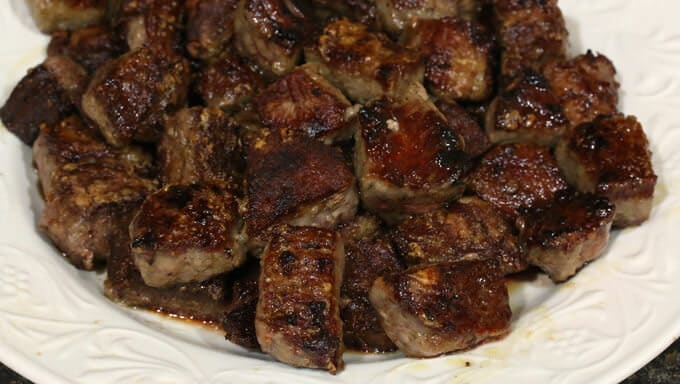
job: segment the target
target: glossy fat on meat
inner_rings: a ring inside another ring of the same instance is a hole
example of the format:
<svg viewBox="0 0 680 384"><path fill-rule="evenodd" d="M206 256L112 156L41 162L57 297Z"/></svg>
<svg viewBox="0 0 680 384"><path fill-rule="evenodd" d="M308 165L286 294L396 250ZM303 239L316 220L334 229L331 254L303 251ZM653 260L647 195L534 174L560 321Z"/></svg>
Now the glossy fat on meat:
<svg viewBox="0 0 680 384"><path fill-rule="evenodd" d="M103 65L116 58L127 50L126 42L113 30L109 26L102 24L71 31L58 31L52 34L50 42L47 49L48 56L67 56L87 70L90 75Z"/></svg>
<svg viewBox="0 0 680 384"><path fill-rule="evenodd" d="M343 368L342 354L343 350L342 336L343 328L340 318L339 297L344 267L344 249L342 240L337 232L318 228L278 226L261 257L261 269L255 326L257 338L262 350L278 360L294 366L324 369L334 374Z"/></svg>
<svg viewBox="0 0 680 384"><path fill-rule="evenodd" d="M476 120L466 109L455 103L449 103L438 99L435 105L444 116L450 129L462 138L465 144L465 152L472 158L478 157L487 151L492 146L487 135Z"/></svg>
<svg viewBox="0 0 680 384"><path fill-rule="evenodd" d="M133 259L146 284L153 287L166 287L181 283L199 282L230 271L243 264L246 258L245 239L242 233L242 221L238 214L238 203L234 195L227 189L218 184L198 184L169 185L147 197L130 224L130 234Z"/></svg>
<svg viewBox="0 0 680 384"><path fill-rule="evenodd" d="M502 274L494 264L487 261L460 261L416 266L400 272L391 273L377 279L373 284L369 296L371 302L378 312L385 331L400 350L410 357L431 357L454 351L471 348L484 341L504 336L510 329L511 311L508 302L508 293Z"/></svg>
<svg viewBox="0 0 680 384"><path fill-rule="evenodd" d="M468 19L474 19L478 11L478 5L476 0L376 0L376 13L382 27L388 32L393 35L397 35L416 19L424 20L439 19L447 17L456 17Z"/></svg>
<svg viewBox="0 0 680 384"><path fill-rule="evenodd" d="M107 9L107 0L27 0L26 4L37 27L43 32L47 33L64 30L75 30L104 21Z"/></svg>
<svg viewBox="0 0 680 384"><path fill-rule="evenodd" d="M225 55L202 66L197 76L195 87L196 92L207 106L213 108L220 108L226 111L236 111L244 104L248 103L259 91L265 87L263 77L236 55Z"/></svg>
<svg viewBox="0 0 680 384"><path fill-rule="evenodd" d="M592 122L579 125L561 139L556 148L555 153L559 165L570 184L580 191L586 193L593 193L607 197L617 207L613 225L622 227L638 225L648 219L652 206L652 201L657 178L652 165L649 143L641 125L634 116L615 115L608 117L601 117Z"/></svg>
<svg viewBox="0 0 680 384"><path fill-rule="evenodd" d="M218 56L227 49L234 32L233 18L235 10L238 4L238 0L193 0L187 2L188 13L186 27L186 48L189 54L193 57L205 60L209 60Z"/></svg>

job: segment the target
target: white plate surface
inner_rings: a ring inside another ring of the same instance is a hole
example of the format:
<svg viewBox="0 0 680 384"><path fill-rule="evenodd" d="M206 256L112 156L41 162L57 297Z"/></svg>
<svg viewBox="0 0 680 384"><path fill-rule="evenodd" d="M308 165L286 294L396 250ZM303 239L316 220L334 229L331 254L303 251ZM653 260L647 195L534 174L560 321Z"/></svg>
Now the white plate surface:
<svg viewBox="0 0 680 384"><path fill-rule="evenodd" d="M43 206L36 190L29 149L0 126L0 360L37 383L411 383L611 383L620 381L644 365L680 335L680 125L680 3L675 0L561 0L561 4L571 33L571 49L576 54L588 48L607 54L617 66L622 87L621 110L638 116L645 126L653 152L653 162L659 178L651 219L640 227L616 232L604 257L590 265L565 285L555 286L545 278L510 286L513 311L512 332L506 339L463 353L427 360L407 359L395 354L374 357L346 354L347 368L337 376L309 370L294 369L225 342L219 334L143 312L124 309L108 302L102 294L102 276L73 269L36 229L36 218ZM0 1L0 104L29 67L42 61L47 38L39 34L27 16L22 0Z"/></svg>

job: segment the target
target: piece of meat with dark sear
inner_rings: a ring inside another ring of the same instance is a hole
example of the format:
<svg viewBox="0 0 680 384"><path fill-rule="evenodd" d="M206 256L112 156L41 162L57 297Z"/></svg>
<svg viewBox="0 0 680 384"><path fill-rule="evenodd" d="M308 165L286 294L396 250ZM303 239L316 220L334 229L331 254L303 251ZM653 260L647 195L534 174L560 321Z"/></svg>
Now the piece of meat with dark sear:
<svg viewBox="0 0 680 384"><path fill-rule="evenodd" d="M178 50L182 47L181 40L184 27L184 0L117 0L117 6L115 5L113 21L114 26L119 27L124 31L129 48L133 51L145 47L161 51L172 50Z"/></svg>
<svg viewBox="0 0 680 384"><path fill-rule="evenodd" d="M54 172L66 164L87 161L95 163L103 159L118 160L127 164L134 173L142 177L153 177L155 173L152 155L140 147L132 146L116 149L107 145L97 131L85 125L80 117L72 115L57 123L49 125L43 123L38 137L33 144L33 161L37 169L40 185L44 196L49 200L53 194L52 180Z"/></svg>
<svg viewBox="0 0 680 384"><path fill-rule="evenodd" d="M613 225L620 227L639 225L650 216L657 177L653 170L648 141L641 125L634 116L615 115L608 117L601 117L592 122L579 125L561 139L555 151L556 158L569 183L582 192L606 196L617 207Z"/></svg>
<svg viewBox="0 0 680 384"><path fill-rule="evenodd" d="M166 287L180 283L199 282L230 271L243 264L246 258L245 241L242 232L242 221L238 214L238 203L234 195L226 188L219 184L197 184L169 185L147 197L130 225L130 233L133 259L146 284L153 287Z"/></svg>
<svg viewBox="0 0 680 384"><path fill-rule="evenodd" d="M343 273L345 254L342 240L336 231L306 227L277 226L272 237L261 258L261 268L255 326L257 339L263 351L280 361L294 366L324 369L334 374L343 368L342 354L344 347L342 341L343 327L339 312L339 296Z"/></svg>
<svg viewBox="0 0 680 384"><path fill-rule="evenodd" d="M67 56L87 70L91 74L95 72L100 67L124 53L127 49L126 42L114 31L106 25L98 25L73 31L59 31L52 34L50 42L47 49L48 56L57 56L62 55Z"/></svg>
<svg viewBox="0 0 680 384"><path fill-rule="evenodd" d="M531 142L541 145L554 146L560 137L569 127L569 120L565 117L560 100L553 94L547 81L541 74L528 70L521 74L506 88L499 93L487 110L485 128L492 143Z"/></svg>
<svg viewBox="0 0 680 384"><path fill-rule="evenodd" d="M181 109L173 115L166 118L164 131L157 148L158 159L161 170L161 179L164 184L184 184L204 182L225 182L233 184L240 184L245 167L237 124L230 116L218 109L199 107Z"/></svg>
<svg viewBox="0 0 680 384"><path fill-rule="evenodd" d="M5 103L0 110L0 119L7 129L28 145L32 145L39 133L41 124L51 125L59 123L62 119L77 111L82 94L87 84L87 73L82 67L66 56L53 56L47 58L43 63L31 69L14 88Z"/></svg>
<svg viewBox="0 0 680 384"><path fill-rule="evenodd" d="M194 57L205 60L209 60L218 56L226 50L234 32L233 17L239 0L190 0L186 2L188 10L186 29L186 48L189 54Z"/></svg>
<svg viewBox="0 0 680 384"><path fill-rule="evenodd" d="M39 29L43 32L47 33L64 30L75 30L104 21L107 9L107 0L27 0L26 3L33 19Z"/></svg>
<svg viewBox="0 0 680 384"><path fill-rule="evenodd" d="M258 283L260 271L259 261L256 259L251 259L246 264L228 275L231 282L231 298L223 316L221 323L222 327L226 334L226 339L233 343L249 349L260 349L257 339L255 329L255 317L258 298Z"/></svg>
<svg viewBox="0 0 680 384"><path fill-rule="evenodd" d="M355 170L358 178L364 207L378 214L390 223L405 215L422 213L435 209L442 204L460 197L464 189L461 178L467 162L463 141L448 125L444 117L426 97L415 93L404 99L382 98L369 103L359 111L360 127L355 136Z"/></svg>
<svg viewBox="0 0 680 384"><path fill-rule="evenodd" d="M344 19L327 24L314 46L305 49L306 62L319 63L325 77L343 91L351 100L363 103L385 95L399 95L423 79L423 66L417 54L394 43L385 35L371 32L366 25L351 22Z"/></svg>
<svg viewBox="0 0 680 384"><path fill-rule="evenodd" d="M606 197L585 194L583 195L567 195L559 198L547 206L531 209L522 216L521 222L523 243L527 246L527 261L531 264L537 266L547 273L554 282L562 282L572 276L587 263L601 256L607 246L610 230L615 213L615 208Z"/></svg>
<svg viewBox="0 0 680 384"><path fill-rule="evenodd" d="M375 0L377 15L383 28L392 35L396 36L403 30L416 20L426 20L441 19L447 17L456 17L468 19L474 19L478 11L478 7L477 0Z"/></svg>
<svg viewBox="0 0 680 384"><path fill-rule="evenodd" d="M346 17L352 20L371 26L377 26L375 0L310 0L314 10L317 14L317 19L326 19L339 16Z"/></svg>
<svg viewBox="0 0 680 384"><path fill-rule="evenodd" d="M489 151L482 157L480 162L468 177L468 188L484 200L488 201L506 215L512 218L516 217L519 209L535 207L552 201L560 193L568 189L568 184L561 172L555 159L548 148L530 143L516 143L497 146Z"/></svg>
<svg viewBox="0 0 680 384"><path fill-rule="evenodd" d="M267 139L258 139L249 150L246 175L247 183L247 201L246 226L251 249L257 250L262 248L268 236L268 228L277 223L325 228L332 228L341 223L351 220L356 214L358 203L356 181L350 169L346 164L339 149L331 147L312 139L300 138L287 141L273 138L271 134Z"/></svg>
<svg viewBox="0 0 680 384"><path fill-rule="evenodd" d="M292 70L298 63L301 57L303 38L304 40L302 23L306 17L289 0L240 0L234 15L234 44L239 54L250 59L269 75L280 76Z"/></svg>
<svg viewBox="0 0 680 384"><path fill-rule="evenodd" d="M566 55L566 50L568 34L563 17L556 0L493 0L493 7L494 20L497 33L497 37L501 50L501 61L500 70L503 83L509 83L526 68L540 70L544 64L554 59L564 59Z"/></svg>
<svg viewBox="0 0 680 384"><path fill-rule="evenodd" d="M226 111L234 111L252 99L265 85L262 76L236 55L226 55L203 66L197 76L195 87L196 92L202 99L208 107L220 108Z"/></svg>
<svg viewBox="0 0 680 384"><path fill-rule="evenodd" d="M494 79L492 58L494 45L492 36L480 25L474 22L453 18L445 18L436 20L419 20L411 25L405 32L401 39L404 46L410 49L420 52L425 62L425 85L432 94L438 98L450 102L463 100L468 101L483 101L490 97L494 89Z"/></svg>
<svg viewBox="0 0 680 384"><path fill-rule="evenodd" d="M85 115L97 125L108 143L115 146L125 146L133 140L145 142L156 142L160 137L163 127L163 118L165 113L169 113L184 106L187 96L190 72L189 63L183 57L167 52L160 52L145 48L125 54L98 70L91 81L82 99L82 108Z"/></svg>
<svg viewBox="0 0 680 384"><path fill-rule="evenodd" d="M369 297L372 304L378 311L384 329L400 350L410 357L430 357L454 351L470 348L482 342L504 336L510 329L511 311L508 302L508 293L501 271L491 261L465 261L428 264L412 267L407 270L386 275L377 279L371 288Z"/></svg>
<svg viewBox="0 0 680 384"><path fill-rule="evenodd" d="M445 208L405 220L391 230L390 236L397 251L410 265L443 262L452 262L469 259L495 260L504 274L517 273L527 268L523 255L523 250L513 224L509 222L489 203L475 197L464 197Z"/></svg>
<svg viewBox="0 0 680 384"><path fill-rule="evenodd" d="M354 108L341 92L320 75L318 65L312 64L307 64L297 68L279 79L261 92L254 100L261 120L264 125L286 136L297 136L301 135L319 139L325 143L329 144L351 138L356 127L356 113L359 108Z"/></svg>
<svg viewBox="0 0 680 384"><path fill-rule="evenodd" d="M613 64L606 56L589 52L565 61L557 60L550 62L544 67L543 72L549 83L553 92L561 102L563 107L565 116L569 119L572 127L594 120L598 116L613 114L617 112L619 82L615 80L616 70Z"/></svg>
<svg viewBox="0 0 680 384"><path fill-rule="evenodd" d="M472 158L478 157L487 151L491 146L489 138L479 124L466 109L454 102L450 103L440 100L434 104L444 116L450 129L462 138L465 144L465 152Z"/></svg>
<svg viewBox="0 0 680 384"><path fill-rule="evenodd" d="M94 161L88 160L64 164L52 172L50 193L47 197L38 225L75 266L85 269L92 269L98 261L105 261L111 255L110 236L117 227L127 227L136 211L146 196L158 186L154 180L141 177L136 174L134 168L121 159L99 158Z"/></svg>

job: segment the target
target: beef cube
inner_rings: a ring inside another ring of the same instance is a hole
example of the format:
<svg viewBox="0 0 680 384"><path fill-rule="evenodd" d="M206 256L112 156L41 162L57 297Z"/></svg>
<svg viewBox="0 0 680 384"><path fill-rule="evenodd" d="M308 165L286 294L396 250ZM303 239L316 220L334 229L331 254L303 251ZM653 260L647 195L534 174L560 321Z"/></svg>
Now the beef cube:
<svg viewBox="0 0 680 384"><path fill-rule="evenodd" d="M199 282L232 270L246 262L245 240L242 234L242 222L238 214L238 204L235 197L225 188L216 184L186 184L182 185L169 185L147 197L130 225L130 234L132 243L132 257L146 284L153 287L165 287L180 283Z"/></svg>
<svg viewBox="0 0 680 384"><path fill-rule="evenodd" d="M29 70L27 74L16 86L12 91L4 106L0 110L0 118L9 131L13 133L26 144L31 145L38 135L42 124L55 124L76 111L80 97L87 83L87 76L85 70L77 64L65 56L54 56L46 59L44 63Z"/></svg>
<svg viewBox="0 0 680 384"><path fill-rule="evenodd" d="M136 51L128 53L111 62L96 72L81 100L84 114L96 124L109 144L119 147L128 144L133 140L148 142L156 142L160 138L164 113L170 113L184 105L187 96L190 71L188 62L181 57L171 54L163 54L147 48L143 48Z"/></svg>
<svg viewBox="0 0 680 384"><path fill-rule="evenodd" d="M530 264L538 266L544 271L556 282L564 281L573 275L587 263L599 257L604 251L608 242L610 229L615 213L615 208L606 197L600 197L593 195L582 195L578 196L566 196L545 207L530 210L523 218L522 238L527 248L527 259Z"/></svg>
<svg viewBox="0 0 680 384"><path fill-rule="evenodd" d="M180 110L172 116L166 119L165 128L157 149L163 184L184 184L204 182L227 182L233 184L239 184L244 170L244 164L238 132L238 127L233 119L220 110L200 107L193 107Z"/></svg>
<svg viewBox="0 0 680 384"><path fill-rule="evenodd" d="M51 192L47 197L39 222L40 227L75 266L85 269L93 269L96 262L105 260L111 255L110 235L119 227L127 227L136 211L146 196L156 188L156 181L135 175L134 168L119 159L100 158L95 161L87 160L65 164L52 172L51 183Z"/></svg>
<svg viewBox="0 0 680 384"><path fill-rule="evenodd" d="M272 75L280 76L293 69L301 58L303 36L303 29L300 24L304 19L304 15L297 12L297 8L290 9L286 0L240 0L234 16L234 43L237 50L240 54L252 60L263 70Z"/></svg>
<svg viewBox="0 0 680 384"><path fill-rule="evenodd" d="M463 141L449 128L445 119L432 103L424 97L414 95L405 99L382 98L374 101L362 108L359 113L360 128L355 136L355 170L360 183L361 196L364 207L390 221L398 220L403 215L422 213L436 208L447 201L454 200L462 195L464 187L460 180L467 162Z"/></svg>
<svg viewBox="0 0 680 384"><path fill-rule="evenodd" d="M107 7L107 0L27 0L26 3L33 19L40 30L47 33L63 30L74 30L98 23L105 19Z"/></svg>
<svg viewBox="0 0 680 384"><path fill-rule="evenodd" d="M547 64L543 70L544 75L549 81L552 91L562 103L565 115L570 122L572 127L593 120L599 116L617 113L619 83L615 79L616 71L612 62L605 55L594 55L590 50L586 53L565 61L556 60Z"/></svg>
<svg viewBox="0 0 680 384"><path fill-rule="evenodd" d="M342 93L320 75L318 65L312 64L306 64L285 75L260 93L254 101L256 105L263 124L275 130L288 135L297 136L301 135L319 139L328 144L353 137L356 119L356 111Z"/></svg>
<svg viewBox="0 0 680 384"><path fill-rule="evenodd" d="M376 18L376 8L374 0L310 0L314 7L314 9L317 13L317 19L326 19L339 16L347 17L353 20L371 26L377 25ZM332 15L327 15L329 10Z"/></svg>
<svg viewBox="0 0 680 384"><path fill-rule="evenodd" d="M506 84L519 74L525 68L540 70L545 63L551 60L565 58L568 34L563 17L556 0L493 0L493 11L498 40L501 50L501 74Z"/></svg>
<svg viewBox="0 0 680 384"><path fill-rule="evenodd" d="M351 100L363 103L385 95L398 95L423 80L423 67L416 53L394 44L387 36L370 32L367 26L343 19L327 25L315 46L305 49L305 57L308 62L319 63L325 76L346 94Z"/></svg>
<svg viewBox="0 0 680 384"><path fill-rule="evenodd" d="M47 200L53 195L52 181L54 172L66 164L87 161L95 163L103 159L118 160L128 165L135 174L144 177L151 177L154 173L152 156L139 147L132 146L119 149L115 149L105 144L97 132L84 124L81 118L76 115L72 115L54 125L42 125L40 133L33 145L33 161L37 169L42 191Z"/></svg>
<svg viewBox="0 0 680 384"><path fill-rule="evenodd" d="M182 47L180 31L184 28L184 0L118 0L118 5L113 22L115 26L122 26L125 33L128 46L133 51L145 47L161 51L172 50L178 50Z"/></svg>
<svg viewBox="0 0 680 384"><path fill-rule="evenodd" d="M435 105L444 116L451 130L462 138L465 144L465 152L472 158L478 157L487 151L491 145L490 140L479 124L466 110L466 109L455 103L449 103L439 100Z"/></svg>
<svg viewBox="0 0 680 384"><path fill-rule="evenodd" d="M444 262L452 262L469 259L495 260L504 274L520 272L527 267L523 257L523 249L513 225L497 212L494 206L476 197L465 197L446 208L405 220L392 230L391 237L398 253L403 256L410 265Z"/></svg>
<svg viewBox="0 0 680 384"><path fill-rule="evenodd" d="M374 238L378 233L383 223L378 217L369 213L363 212L356 215L351 221L340 224L337 228L345 243L346 247L361 240L370 239Z"/></svg>
<svg viewBox="0 0 680 384"><path fill-rule="evenodd" d="M266 241L267 229L277 223L325 228L334 228L337 224L349 221L356 213L358 205L356 181L350 169L345 163L341 153L337 148L332 148L314 140L302 138L294 141L280 142L273 140L266 142L258 141L253 149L249 151L246 175L247 183L247 201L246 226L251 248L260 249Z"/></svg>
<svg viewBox="0 0 680 384"><path fill-rule="evenodd" d="M221 324L223 329L226 333L226 338L231 342L249 349L260 349L257 339L255 329L255 317L259 291L258 286L259 275L260 273L259 261L250 261L240 268L230 273L229 278L232 282L231 289L231 298L223 316Z"/></svg>
<svg viewBox="0 0 680 384"><path fill-rule="evenodd" d="M494 78L492 61L493 47L493 39L481 25L472 22L454 18L445 18L438 20L419 20L407 29L402 39L404 46L420 52L425 62L425 85L433 95L448 102L459 101L480 101L488 99L492 95Z"/></svg>
<svg viewBox="0 0 680 384"><path fill-rule="evenodd" d="M189 10L188 14L186 30L187 40L186 48L190 55L196 58L207 60L217 57L227 48L227 44L231 39L234 32L233 16L239 0L194 0L188 3Z"/></svg>
<svg viewBox="0 0 680 384"><path fill-rule="evenodd" d="M240 58L235 56L227 56L216 60L204 66L198 75L196 86L196 91L201 97L207 106L214 108L220 108L227 111L231 110L235 110L240 106L250 101L252 97L264 87L264 82L261 76L249 66Z"/></svg>
<svg viewBox="0 0 680 384"><path fill-rule="evenodd" d="M369 297L372 304L378 311L384 329L400 350L410 357L428 357L472 347L484 341L500 337L509 331L511 312L508 302L508 292L501 272L493 263L482 261L459 261L424 265L412 267L402 272L397 272L378 278L371 288Z"/></svg>
<svg viewBox="0 0 680 384"><path fill-rule="evenodd" d="M497 96L489 107L486 116L485 129L493 143L529 141L541 145L554 146L559 138L568 128L569 122L563 113L560 101L552 92L549 85L543 76L535 72L528 70L522 74Z"/></svg>
<svg viewBox="0 0 680 384"><path fill-rule="evenodd" d="M475 18L478 11L477 7L476 0L375 0L377 15L383 28L393 35L397 35L416 19L427 20L440 19L455 16L463 18L471 19Z"/></svg>
<svg viewBox="0 0 680 384"><path fill-rule="evenodd" d="M529 143L517 143L497 146L485 154L476 168L468 177L468 187L481 198L491 203L502 212L512 218L516 217L519 209L535 207L553 200L559 194L567 189L568 185L555 160L548 148Z"/></svg>
<svg viewBox="0 0 680 384"><path fill-rule="evenodd" d="M652 167L651 155L647 138L640 123L632 116L615 115L610 117L601 117L592 122L579 125L561 139L555 151L556 158L569 183L582 192L606 196L617 207L613 225L620 227L637 225L645 221L649 216L657 177Z"/></svg>
<svg viewBox="0 0 680 384"><path fill-rule="evenodd" d="M257 339L264 352L268 353L278 360L294 366L324 369L334 374L343 367L342 324L339 313L339 296L344 266L344 251L342 239L335 231L306 227L279 226L274 230L274 234L261 259L261 269L255 325Z"/></svg>
<svg viewBox="0 0 680 384"><path fill-rule="evenodd" d="M120 36L105 25L97 25L73 31L61 31L53 33L47 49L48 56L58 56L63 55L68 57L80 65L91 74L95 72L96 70L125 52L127 48L125 42Z"/></svg>

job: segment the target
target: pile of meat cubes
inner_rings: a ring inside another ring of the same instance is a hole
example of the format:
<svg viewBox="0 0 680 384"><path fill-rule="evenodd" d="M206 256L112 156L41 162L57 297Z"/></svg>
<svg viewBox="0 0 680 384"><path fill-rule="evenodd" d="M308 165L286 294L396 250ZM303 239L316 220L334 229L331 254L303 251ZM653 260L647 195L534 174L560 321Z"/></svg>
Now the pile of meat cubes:
<svg viewBox="0 0 680 384"><path fill-rule="evenodd" d="M511 314L504 277L535 266L557 283L567 280L606 249L611 228L638 225L649 217L656 180L645 134L636 118L619 113L616 71L608 57L590 52L572 57L566 55L567 30L556 0L27 0L38 28L52 36L45 61L20 80L0 111L3 124L32 149L45 203L38 226L76 267L88 270L107 263L106 295L115 302L203 321L223 328L228 340L295 366L340 371L345 348L370 352L403 351L407 356L427 357L469 348L508 333Z"/></svg>

